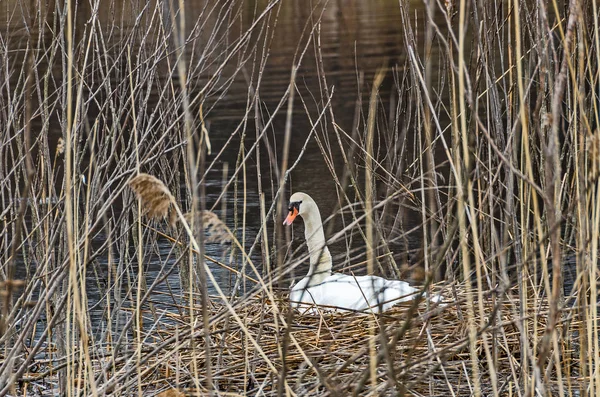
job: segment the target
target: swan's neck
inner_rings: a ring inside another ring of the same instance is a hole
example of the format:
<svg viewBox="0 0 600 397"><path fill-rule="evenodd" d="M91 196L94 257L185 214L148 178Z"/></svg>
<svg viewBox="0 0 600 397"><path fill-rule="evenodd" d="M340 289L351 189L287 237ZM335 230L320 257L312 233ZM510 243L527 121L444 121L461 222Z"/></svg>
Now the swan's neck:
<svg viewBox="0 0 600 397"><path fill-rule="evenodd" d="M321 219L319 211L315 207L315 211L311 211L307 216L303 216L305 225L305 235L310 257L310 267L307 277L310 277L309 286L320 284L327 277L331 275L332 265L332 259L329 251L327 247Z"/></svg>

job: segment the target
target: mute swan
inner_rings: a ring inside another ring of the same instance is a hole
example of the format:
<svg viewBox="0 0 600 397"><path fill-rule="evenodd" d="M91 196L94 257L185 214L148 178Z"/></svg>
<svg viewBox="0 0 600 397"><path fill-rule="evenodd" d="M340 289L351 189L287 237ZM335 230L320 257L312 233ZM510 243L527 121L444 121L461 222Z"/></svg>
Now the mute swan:
<svg viewBox="0 0 600 397"><path fill-rule="evenodd" d="M289 212L283 223L289 227L297 216L302 217L305 225L305 233L310 259L310 265L308 275L291 288L290 299L293 308L299 308L304 312L308 311L312 313L316 312L313 305L328 306L333 310L342 311L369 311L378 312L387 310L400 301L412 300L418 289L412 287L406 282L398 280L391 280L374 276L357 276L332 273L332 258L326 243L319 209L313 199L305 193L297 192L290 197Z"/></svg>

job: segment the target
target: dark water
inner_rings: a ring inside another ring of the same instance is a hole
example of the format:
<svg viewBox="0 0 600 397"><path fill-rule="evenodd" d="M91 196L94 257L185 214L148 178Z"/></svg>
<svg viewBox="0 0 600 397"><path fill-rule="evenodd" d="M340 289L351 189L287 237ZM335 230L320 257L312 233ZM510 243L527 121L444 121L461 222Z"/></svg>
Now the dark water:
<svg viewBox="0 0 600 397"><path fill-rule="evenodd" d="M332 122L351 135L358 116L363 131L371 83L376 72L382 66L390 67L380 91L380 116L385 120L395 89L394 78L403 74L407 63L407 56L399 2L394 0L309 2L302 0L283 1L270 12L268 38L256 31L251 40L267 41L269 50L260 90L262 122L266 121L275 109L289 85L292 66L296 63L302 50L307 48L297 72L297 91L293 110L289 164L298 163L291 174L286 193L302 191L311 195L319 205L324 219L337 208L339 201L332 173L317 142L317 136L325 145L337 177L343 174L344 165ZM223 89L207 96L205 117L210 135L212 150L205 163L210 167L204 178L207 207L214 207L233 229L233 211L246 214L244 246L250 249L261 227L259 187L261 183L267 209L271 206L282 156L287 102L277 114L260 147L260 159L253 154L247 163L246 207L233 199L233 184L229 187L227 195L223 196L223 173L227 163L230 177L237 161L242 135L240 131L249 93L248 81L240 71L229 83L226 76L236 74L231 66L223 70ZM17 62L31 35L36 36L38 32L25 22L36 18L35 10L51 15L57 4L52 2L41 4L10 0L0 7L0 31L11 61ZM140 11L146 6L146 2L128 2L108 2L97 10L99 24L105 28L106 46L118 46L125 34L138 29ZM230 17L229 28L223 27L217 38L226 46L247 30L268 3L263 1L239 2L235 19L216 6L208 19L212 25ZM146 262L146 276L149 285L174 264L173 244L166 240L159 240L153 257ZM90 284L88 291L93 312L101 316L102 308L94 306L96 278L105 279L108 259L101 256L89 270ZM185 17L187 33L191 33L197 20L215 3L200 1L185 1ZM75 29L81 31L88 28L89 17L94 11L87 2L81 2L76 11L78 17ZM392 248L415 251L420 248L419 233L412 233ZM247 150L257 141L253 109L245 130L244 144ZM324 85L332 96L331 103L334 121L328 110L307 141L324 102ZM179 279L176 268L156 290L162 294L179 288ZM225 290L232 280L231 274L218 267L212 267ZM62 134L62 126L57 124L48 127L49 140L53 146ZM419 225L420 218L408 211L403 226L407 231ZM332 254L343 263L346 244L341 243L332 245ZM225 260L223 247L208 244L207 254ZM420 2L410 3L412 16L422 19L424 15ZM190 59L198 56L198 49L189 44L185 49ZM262 263L258 245L251 256L257 264ZM193 93L201 89L203 81L189 82ZM245 66L247 74L259 63L250 59ZM199 33L199 42L210 40L208 30ZM149 103L160 101L159 93L152 93ZM270 217L267 227L271 239L274 223ZM334 231L342 226L339 215L335 219ZM423 42L423 32L417 31L417 42ZM164 16L168 20L172 11L165 9ZM411 141L407 138L408 152L413 150ZM302 231L302 224L294 225L296 231ZM164 79L169 78L168 70L164 68ZM88 114L89 122L93 122L94 114ZM309 110L310 119L305 111L303 101ZM11 75L9 79L18 80L19 75ZM52 70L59 77L62 70ZM355 261L365 260L359 254ZM98 245L104 236L98 235ZM40 37L52 34L49 30ZM360 244L360 236L353 242ZM318 72L323 69L325 78ZM261 177L257 168L260 162ZM310 36L312 30L319 33Z"/></svg>
<svg viewBox="0 0 600 397"><path fill-rule="evenodd" d="M355 124L357 102L361 100L360 115L364 124L372 80L377 70L383 66L404 70L407 60L398 1L361 2L349 1L328 1L325 8L314 6L322 15L320 26L320 57L313 45L309 46L297 73L297 89L292 124L289 165L297 162L286 189L287 196L296 191L308 192L318 204L324 219L331 215L340 203L332 173L317 142L316 135L327 147L333 160L332 165L338 178L343 174L344 165L340 148L337 142L328 111L307 142L312 125L303 108L302 98L310 110L313 124L321 108L314 106L315 102L323 103L323 81L318 68L323 68L329 93L334 92L331 103L336 124L350 135ZM264 122L275 108L288 86L295 54L305 46L308 38L306 29L312 28L315 14L306 3L299 1L283 2L276 25L261 92ZM211 112L211 130L212 142L215 147L222 147L230 133L236 128L246 104L248 88L246 81L236 81L229 90L227 99L218 103ZM272 203L274 182L278 179L277 169L281 161L283 149L287 102L274 119L273 126L267 134L268 145L261 145L261 179L267 210ZM258 189L257 161L254 156L248 164L247 234L255 236L261 225ZM226 162L231 166L235 163L239 144L229 145L209 175L215 178L207 181L207 203L217 199L221 192L221 163ZM388 113L389 97L394 89L393 73L389 72L382 87L380 109ZM344 265L347 246L342 241L331 247L340 269ZM248 125L246 141L248 147L255 142L256 129L253 122ZM421 242L417 233L406 238L411 250L418 250ZM406 229L416 227L421 220L414 214L408 214L414 218L407 220ZM340 215L333 218L333 232L342 229ZM302 223L294 225L296 238L302 235ZM423 16L422 4L418 2L413 4L418 15ZM269 238L272 237L273 222L269 219ZM233 206L230 200L227 213L232 214ZM253 255L257 263L261 263L261 256ZM406 249L406 242L394 248ZM352 244L364 245L359 238ZM365 261L363 256L353 261ZM303 267L298 273L306 271Z"/></svg>
<svg viewBox="0 0 600 397"><path fill-rule="evenodd" d="M407 60L399 3L393 0L366 2L334 0L325 2L283 1L272 12L270 49L260 93L265 111L273 111L289 84L290 72L299 51L305 46L314 23L319 22L319 42L328 89L336 92L331 101L337 124L346 131L351 131L355 115L356 101L360 98L366 101L374 73L382 66L403 68ZM208 102L216 102L204 116L210 127L213 156L209 156L207 162L215 160L215 156L241 121L248 96L248 84L239 74L217 102L210 96ZM324 214L328 214L338 200L332 195L334 184L316 143L312 138L292 178L293 191L308 191L316 200ZM23 51L27 44L28 36L38 34L27 22L36 15L38 5L51 17L55 2L43 3L8 0L0 9L0 29L9 53ZM125 33L136 28L137 16L147 2L109 2L97 10L99 23L111 34L106 35L107 45L117 45ZM312 43L302 61L297 76L298 91L310 107L315 95L319 100L321 79L318 74L319 61ZM290 163L296 161L311 127L300 100L296 95L291 144ZM214 168L209 171L206 180L209 195L208 202L212 197L211 188L221 189L222 164L227 162L232 168L236 161L240 140L233 140L218 158ZM242 22L234 21L228 34L232 41L240 32L244 32L269 2L263 1L239 2ZM281 161L285 115L284 108L275 118L269 139L277 159ZM191 30L210 2L197 1L185 1L186 27ZM257 201L255 185L249 185L249 229L253 231L259 218L255 218ZM78 5L78 25L74 29L84 29L92 11L86 1ZM382 87L382 100L386 100L394 83L390 72ZM343 165L337 145L332 140L332 151L336 167L339 171ZM62 134L61 125L50 125L50 141L55 142ZM256 183L255 159L248 164L248 183ZM420 1L411 4L413 14L422 19L424 13ZM248 123L247 137L249 146L253 143L255 134L253 120ZM263 167L268 170L268 149L262 147ZM264 188L269 192L270 175L264 175ZM9 69L18 71L21 65L10 65Z"/></svg>

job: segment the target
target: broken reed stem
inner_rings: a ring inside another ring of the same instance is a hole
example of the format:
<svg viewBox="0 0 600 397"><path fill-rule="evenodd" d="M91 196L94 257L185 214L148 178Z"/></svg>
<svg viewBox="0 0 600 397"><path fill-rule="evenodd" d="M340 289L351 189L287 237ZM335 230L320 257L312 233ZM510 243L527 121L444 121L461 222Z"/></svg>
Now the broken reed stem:
<svg viewBox="0 0 600 397"><path fill-rule="evenodd" d="M377 111L378 92L386 73L386 66L384 65L378 71L374 79L369 104L369 109L367 125L366 147L365 170L365 203L366 225L366 236L367 270L368 274L374 274L375 264L375 242L373 212L373 192L375 188L373 174L373 145L375 130L375 122ZM369 343L370 367L370 377L372 386L375 388L377 384L377 353L375 343L375 333L377 322L373 315L373 321L370 325Z"/></svg>
<svg viewBox="0 0 600 397"><path fill-rule="evenodd" d="M457 215L459 222L459 229L461 256L460 260L462 264L464 278L466 283L467 309L467 319L469 330L469 341L471 365L471 377L474 389L474 395L477 397L481 396L481 389L478 358L476 351L476 337L477 327L475 319L473 293L471 283L471 269L470 254L467 243L468 227L466 216L468 209L466 201L468 197L467 192L471 185L469 178L470 166L469 140L467 124L466 84L465 80L466 68L466 33L467 1L461 0L459 6L459 20L458 65L457 77L458 81L459 129L460 133L461 152L456 151L456 165L458 169L456 182L457 194Z"/></svg>

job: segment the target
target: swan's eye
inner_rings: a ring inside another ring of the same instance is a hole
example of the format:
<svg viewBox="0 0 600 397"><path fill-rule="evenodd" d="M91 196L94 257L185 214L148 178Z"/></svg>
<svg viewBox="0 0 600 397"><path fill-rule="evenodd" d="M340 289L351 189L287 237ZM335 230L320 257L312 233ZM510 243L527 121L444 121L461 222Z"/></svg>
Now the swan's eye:
<svg viewBox="0 0 600 397"><path fill-rule="evenodd" d="M289 212L293 212L294 208L295 209L299 211L300 203L301 205L302 201L296 201L294 202L290 202L288 209Z"/></svg>

